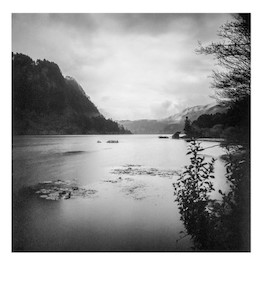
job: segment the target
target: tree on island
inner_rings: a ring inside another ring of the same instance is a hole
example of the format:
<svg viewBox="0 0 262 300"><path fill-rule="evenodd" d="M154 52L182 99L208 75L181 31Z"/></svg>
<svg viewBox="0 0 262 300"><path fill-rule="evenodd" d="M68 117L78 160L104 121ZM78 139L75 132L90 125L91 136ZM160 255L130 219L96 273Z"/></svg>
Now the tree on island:
<svg viewBox="0 0 262 300"><path fill-rule="evenodd" d="M189 137L193 136L192 135L192 131L191 122L187 116L185 120L184 133Z"/></svg>

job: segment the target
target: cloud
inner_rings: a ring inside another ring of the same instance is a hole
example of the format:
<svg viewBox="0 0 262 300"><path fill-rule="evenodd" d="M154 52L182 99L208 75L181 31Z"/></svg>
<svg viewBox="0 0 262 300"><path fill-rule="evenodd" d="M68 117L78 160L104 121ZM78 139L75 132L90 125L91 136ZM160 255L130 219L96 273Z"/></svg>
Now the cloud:
<svg viewBox="0 0 262 300"><path fill-rule="evenodd" d="M180 101L177 101L165 100L160 103L155 103L151 105L151 111L153 116L158 119L159 118L164 118L171 115L179 112L183 106L182 106Z"/></svg>
<svg viewBox="0 0 262 300"><path fill-rule="evenodd" d="M80 83L93 102L110 116L115 119L161 118L177 112L177 110L193 105L206 104L213 101L207 96L212 93L209 88L210 82L208 78L214 66L214 61L210 57L195 55L195 49L198 44L198 40L209 42L216 39L216 33L220 25L231 19L231 15L223 14L13 14L13 24L12 47L14 52L21 52L29 55L34 59L43 58L56 62L60 67L63 74L72 76Z"/></svg>

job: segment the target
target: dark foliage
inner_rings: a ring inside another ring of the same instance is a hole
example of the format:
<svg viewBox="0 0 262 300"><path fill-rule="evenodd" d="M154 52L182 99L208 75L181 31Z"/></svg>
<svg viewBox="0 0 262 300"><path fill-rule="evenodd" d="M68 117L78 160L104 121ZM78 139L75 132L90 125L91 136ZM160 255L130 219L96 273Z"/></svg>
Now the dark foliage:
<svg viewBox="0 0 262 300"><path fill-rule="evenodd" d="M187 136L191 136L192 133L191 122L187 116L185 120L184 131Z"/></svg>
<svg viewBox="0 0 262 300"><path fill-rule="evenodd" d="M101 115L96 107L74 79L69 77L64 78L59 68L55 63L44 60L40 60L34 61L29 57L23 54L12 53L12 87L13 117L13 128L14 134L75 134L98 133L130 133L117 123L111 120L107 120Z"/></svg>
<svg viewBox="0 0 262 300"><path fill-rule="evenodd" d="M192 122L192 127L196 126L200 128L211 128L216 125L219 124L223 124L221 125L225 126L227 121L226 114L224 113L217 113L215 114L205 114L201 115L198 119Z"/></svg>
<svg viewBox="0 0 262 300"><path fill-rule="evenodd" d="M202 115L196 120L192 122L192 135L197 138L202 137L224 138L230 143L237 143L243 145L248 146L249 142L250 134L250 108L249 101L236 101L234 105L230 107L226 113L206 114Z"/></svg>
<svg viewBox="0 0 262 300"><path fill-rule="evenodd" d="M250 14L240 14L235 16L235 20L222 25L218 33L221 41L214 43L204 47L201 43L197 53L215 56L219 64L223 69L223 71L213 70L213 81L212 86L215 91L214 97L220 101L227 100L235 101L248 100L250 97L250 84L251 80L250 71L251 48L250 31Z"/></svg>
<svg viewBox="0 0 262 300"><path fill-rule="evenodd" d="M200 153L203 149L199 142L193 141L189 144L189 150L187 155L191 155L190 159L191 163L185 169L181 174L176 183L174 183L176 202L178 202L181 218L184 223L187 233L193 240L195 249L214 251L218 250L237 251L246 251L250 250L250 222L249 218L250 214L249 199L249 161L247 152L233 153L231 148L230 154L226 157L227 161L226 166L226 176L229 183L229 192L218 191L222 196L221 200L211 199L211 192L214 190L212 181L214 178L214 159L207 163L204 158Z"/></svg>
<svg viewBox="0 0 262 300"><path fill-rule="evenodd" d="M222 26L218 34L222 41L203 47L201 43L197 52L203 54L214 55L222 69L213 71L213 81L212 86L215 91L214 98L230 107L226 113L200 116L192 125L193 134L197 137L207 135L225 137L224 146L228 148L228 153L225 157L226 176L230 191L218 191L223 199L219 200L210 198L210 194L213 189L212 181L213 175L213 161L205 163L199 152L203 150L197 142L193 141L190 145L188 154L192 154L190 166L185 166L185 170L174 185L176 198L187 233L192 237L196 249L205 250L250 251L250 152L249 148L250 130L250 60L251 54L250 31L250 14L240 14L232 21Z"/></svg>
<svg viewBox="0 0 262 300"><path fill-rule="evenodd" d="M222 128L220 133L221 137L225 137L229 143L239 143L249 147L250 131L250 106L251 84L251 46L250 23L250 14L238 14L233 21L225 24L219 29L218 36L222 39L218 42L205 46L200 45L197 53L216 56L215 57L222 69L213 71L213 79L212 86L215 92L214 98L229 107L228 112L215 124L221 124ZM203 119L198 121L194 124L198 135L197 128L209 128L214 126L215 117L209 120L205 116ZM202 120L205 123L206 127L204 127ZM210 133L211 132L207 130L205 131Z"/></svg>
<svg viewBox="0 0 262 300"><path fill-rule="evenodd" d="M213 160L209 163L204 162L204 157L199 155L199 151L204 150L200 147L200 143L193 141L189 146L187 155L192 154L190 158L191 164L185 167L184 171L174 185L175 190L176 200L178 203L182 221L183 221L188 234L192 237L195 247L201 249L207 249L211 248L211 238L208 236L213 233L207 229L210 227L211 218L209 218L209 214L206 208L210 201L210 193L213 189L213 185L210 179L213 173Z"/></svg>

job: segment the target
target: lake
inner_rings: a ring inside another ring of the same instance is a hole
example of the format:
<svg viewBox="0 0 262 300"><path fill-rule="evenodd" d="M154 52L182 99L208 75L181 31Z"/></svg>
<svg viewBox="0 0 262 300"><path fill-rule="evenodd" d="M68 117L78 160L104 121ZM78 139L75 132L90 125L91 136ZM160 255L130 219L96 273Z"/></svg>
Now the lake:
<svg viewBox="0 0 262 300"><path fill-rule="evenodd" d="M91 135L57 136L14 136L13 141L13 251L186 251L191 250L192 244L189 237L182 238L184 229L175 199L172 183L176 181L178 172L189 162L189 158L186 154L187 142L183 140L159 139L157 135ZM201 145L206 149L203 153L208 160L212 157L216 157L215 170L215 189L226 187L224 162L219 158L225 151L217 143L204 141ZM107 143L108 140L118 140L120 143ZM55 202L57 194L63 198Z"/></svg>

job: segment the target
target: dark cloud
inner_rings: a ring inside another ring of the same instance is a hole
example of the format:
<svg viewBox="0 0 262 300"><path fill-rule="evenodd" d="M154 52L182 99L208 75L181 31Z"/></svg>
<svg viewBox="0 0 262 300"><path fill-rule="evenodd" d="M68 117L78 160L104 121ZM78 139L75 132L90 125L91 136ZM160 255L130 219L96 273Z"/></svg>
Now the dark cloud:
<svg viewBox="0 0 262 300"><path fill-rule="evenodd" d="M213 13L215 14L194 13L190 14L163 13L98 13L91 14L73 13L60 14L53 13L49 14L41 14L41 18L43 18L44 22L50 22L58 26L62 26L80 31L89 32L93 34L102 29L105 30L118 32L119 31L123 31L127 34L149 34L154 35L165 34L170 31L178 29L182 31L186 30L188 34L192 34L197 33L204 36L208 34L213 29L212 20L216 20L221 19L221 24L231 19L230 14L221 14ZM39 18L40 14L21 14L33 23ZM187 30L193 28L195 30Z"/></svg>
<svg viewBox="0 0 262 300"><path fill-rule="evenodd" d="M48 21L53 23L59 26L62 25L68 27L74 28L77 30L91 31L93 33L100 29L109 30L120 31L124 31L128 34L129 33L148 33L156 34L165 33L169 28L173 22L184 17L173 14L130 14L126 13L98 14L83 14L79 13L75 14L74 13L62 14L56 14L46 14L46 18L48 18ZM27 18L35 19L35 16L27 15Z"/></svg>
<svg viewBox="0 0 262 300"><path fill-rule="evenodd" d="M60 25L65 26L69 28L74 28L79 31L83 30L87 32L89 31L93 33L99 28L99 24L97 24L97 21L94 15L95 14L67 13L68 14L50 13L52 14L47 14L49 21L58 26Z"/></svg>

